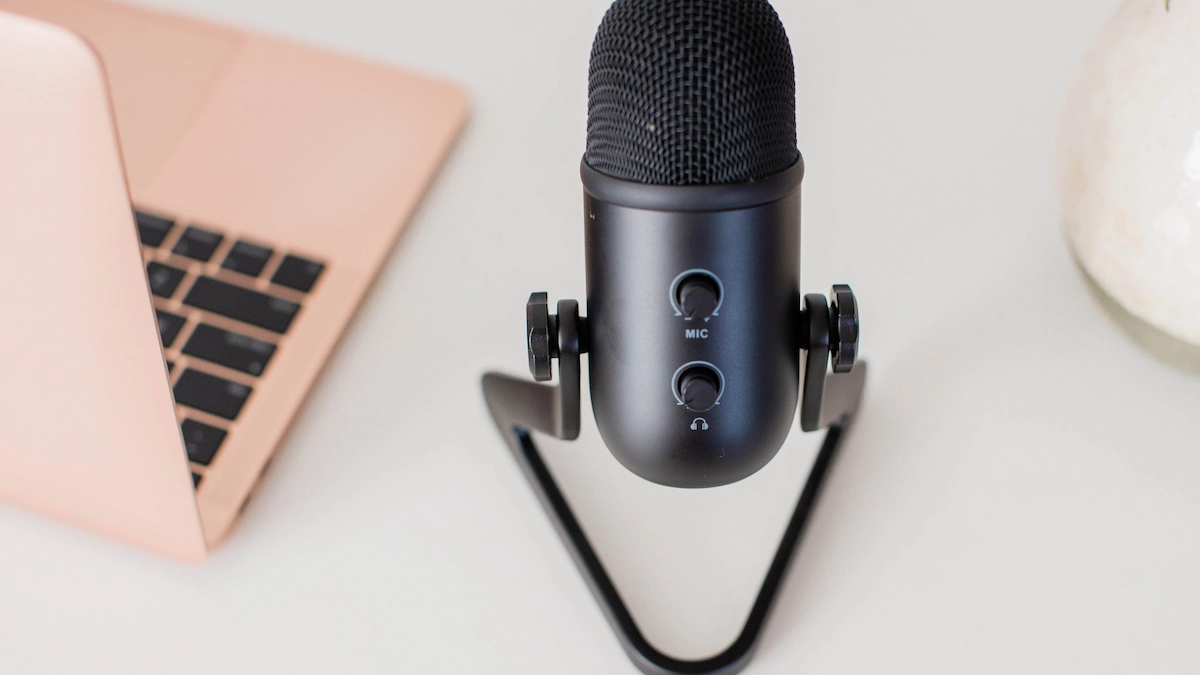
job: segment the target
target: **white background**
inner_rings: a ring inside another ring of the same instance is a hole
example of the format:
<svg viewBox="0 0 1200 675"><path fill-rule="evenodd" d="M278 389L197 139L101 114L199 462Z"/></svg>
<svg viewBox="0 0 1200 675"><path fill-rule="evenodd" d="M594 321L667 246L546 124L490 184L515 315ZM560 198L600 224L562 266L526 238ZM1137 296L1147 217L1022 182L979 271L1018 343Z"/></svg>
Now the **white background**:
<svg viewBox="0 0 1200 675"><path fill-rule="evenodd" d="M802 281L809 293L849 281L859 295L870 378L862 417L833 473L766 631L750 673L1193 673L1200 656L1200 380L1161 365L1137 349L1106 319L1075 270L1060 233L1051 164L1058 110L1074 64L1115 0L776 0L796 53L800 146L806 158ZM588 49L607 0L380 1L160 0L159 4L459 80L474 96L469 126L231 539L201 567L180 566L8 507L0 507L0 671L148 673L632 673L631 667L486 414L477 382L487 368L524 373L523 306L529 291L547 290L553 299L585 296L578 160L583 150ZM733 488L685 493L643 483L616 465L586 417L584 437L574 444L546 444L549 460L649 638L678 656L695 657L722 650L740 628L818 441L796 433L766 470Z"/></svg>

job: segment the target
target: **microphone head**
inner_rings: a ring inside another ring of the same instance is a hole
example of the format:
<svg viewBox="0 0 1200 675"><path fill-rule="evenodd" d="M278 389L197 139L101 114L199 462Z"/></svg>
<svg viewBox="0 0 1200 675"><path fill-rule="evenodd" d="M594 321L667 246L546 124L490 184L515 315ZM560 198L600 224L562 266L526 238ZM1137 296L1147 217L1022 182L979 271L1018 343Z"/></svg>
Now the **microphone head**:
<svg viewBox="0 0 1200 675"><path fill-rule="evenodd" d="M774 174L791 166L799 157L796 134L794 66L789 42L779 18L767 0L616 0L603 18L593 44L590 61L586 161L590 167L612 178L652 185L716 185L748 182Z"/></svg>

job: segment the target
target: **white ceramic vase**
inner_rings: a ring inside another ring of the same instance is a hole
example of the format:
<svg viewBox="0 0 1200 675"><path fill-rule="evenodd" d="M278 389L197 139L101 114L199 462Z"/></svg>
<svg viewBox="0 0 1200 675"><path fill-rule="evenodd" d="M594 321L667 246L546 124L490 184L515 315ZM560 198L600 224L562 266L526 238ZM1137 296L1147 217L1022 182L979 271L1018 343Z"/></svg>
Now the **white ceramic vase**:
<svg viewBox="0 0 1200 675"><path fill-rule="evenodd" d="M1138 341L1174 363L1200 368L1200 0L1127 0L1103 27L1083 59L1064 106L1059 135L1059 184L1066 235L1079 263L1108 310Z"/></svg>

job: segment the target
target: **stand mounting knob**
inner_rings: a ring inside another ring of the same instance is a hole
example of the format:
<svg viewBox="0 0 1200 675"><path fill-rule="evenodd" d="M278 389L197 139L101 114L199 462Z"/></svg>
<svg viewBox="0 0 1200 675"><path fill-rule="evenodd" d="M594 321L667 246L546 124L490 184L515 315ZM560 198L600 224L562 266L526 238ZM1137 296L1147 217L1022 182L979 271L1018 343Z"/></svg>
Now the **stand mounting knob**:
<svg viewBox="0 0 1200 675"><path fill-rule="evenodd" d="M557 318L549 313L548 302L548 294L544 292L532 293L526 307L528 361L531 374L536 381L548 381L552 379L551 359L558 356Z"/></svg>
<svg viewBox="0 0 1200 675"><path fill-rule="evenodd" d="M838 373L847 373L851 371L856 361L859 336L859 319L856 298L849 285L834 285L831 294L830 319L830 348L833 372Z"/></svg>

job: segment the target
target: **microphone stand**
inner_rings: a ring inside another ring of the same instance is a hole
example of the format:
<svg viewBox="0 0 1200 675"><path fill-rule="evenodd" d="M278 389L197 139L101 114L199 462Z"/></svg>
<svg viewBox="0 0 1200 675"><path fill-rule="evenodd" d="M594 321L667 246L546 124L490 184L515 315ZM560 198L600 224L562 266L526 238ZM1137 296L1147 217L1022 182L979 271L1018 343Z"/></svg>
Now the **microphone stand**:
<svg viewBox="0 0 1200 675"><path fill-rule="evenodd" d="M485 373L482 382L484 397L493 419L629 657L647 675L733 674L747 666L833 461L857 411L865 384L866 364L855 364L858 339L857 303L849 286L834 286L832 307L822 294L804 295L797 319L800 348L806 351L800 407L801 428L805 431L828 430L746 622L736 640L720 654L700 660L678 660L659 651L641 633L534 443L534 430L562 440L576 440L580 429L580 355L588 350L588 320L579 316L578 301L561 300L556 317L549 314L546 293L534 293L527 304L530 367L537 379L548 379L550 358L559 359L559 384L545 385L496 373ZM831 354L833 358L833 373L828 372Z"/></svg>

